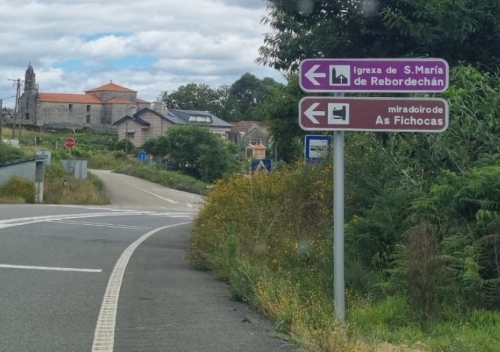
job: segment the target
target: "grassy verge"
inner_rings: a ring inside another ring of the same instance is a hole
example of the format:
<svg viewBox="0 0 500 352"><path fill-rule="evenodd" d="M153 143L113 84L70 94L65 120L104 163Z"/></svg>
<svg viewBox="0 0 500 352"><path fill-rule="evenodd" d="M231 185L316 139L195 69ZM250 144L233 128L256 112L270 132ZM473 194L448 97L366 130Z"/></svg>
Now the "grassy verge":
<svg viewBox="0 0 500 352"><path fill-rule="evenodd" d="M217 183L208 196L205 204L195 220L187 258L196 268L212 270L216 276L230 284L234 298L246 302L273 319L277 333L282 334L312 352L353 351L435 351L456 352L475 351L494 352L500 345L500 314L490 311L472 310L467 314L450 311L446 319L425 323L419 320L404 291L397 294L387 295L368 290L364 292L346 289L347 325L342 329L334 320L332 244L331 223L331 164L316 169L298 168L247 178L235 176ZM346 256L346 279L370 285L378 279L375 272L365 272L355 257Z"/></svg>
<svg viewBox="0 0 500 352"><path fill-rule="evenodd" d="M110 203L106 196L104 185L98 178L90 173L88 173L88 178L83 180L78 180L71 176L69 189L64 185L65 179L65 173L63 168L60 163L56 162L46 168L44 194L44 203L49 204L93 205L105 205Z"/></svg>
<svg viewBox="0 0 500 352"><path fill-rule="evenodd" d="M119 152L114 152L112 153L96 153L88 157L88 166L90 169L113 170L118 169L122 167L132 166L136 165L139 166L140 164L137 160L128 158L125 157L125 153Z"/></svg>
<svg viewBox="0 0 500 352"><path fill-rule="evenodd" d="M21 197L4 196L0 196L0 204L24 204L26 203L24 199Z"/></svg>
<svg viewBox="0 0 500 352"><path fill-rule="evenodd" d="M141 165L129 166L124 166L117 168L114 172L133 176L139 178L171 188L192 193L204 195L208 193L207 184L189 176L183 175L177 172L158 169L153 167Z"/></svg>

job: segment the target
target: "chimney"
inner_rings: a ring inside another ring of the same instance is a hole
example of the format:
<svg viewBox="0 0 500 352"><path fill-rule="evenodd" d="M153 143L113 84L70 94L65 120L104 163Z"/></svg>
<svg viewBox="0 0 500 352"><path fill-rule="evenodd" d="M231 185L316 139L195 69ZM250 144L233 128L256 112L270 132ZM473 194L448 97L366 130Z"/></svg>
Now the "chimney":
<svg viewBox="0 0 500 352"><path fill-rule="evenodd" d="M153 105L153 110L158 113L163 115L163 114L165 110L165 106L163 102L164 101L155 101Z"/></svg>

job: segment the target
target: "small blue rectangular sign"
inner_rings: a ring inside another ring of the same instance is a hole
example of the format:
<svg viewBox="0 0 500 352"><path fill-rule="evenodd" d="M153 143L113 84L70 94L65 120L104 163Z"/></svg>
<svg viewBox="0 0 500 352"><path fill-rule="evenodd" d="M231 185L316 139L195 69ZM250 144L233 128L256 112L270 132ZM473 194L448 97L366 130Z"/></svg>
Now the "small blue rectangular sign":
<svg viewBox="0 0 500 352"><path fill-rule="evenodd" d="M145 161L147 158L147 153L144 151L140 151L138 154L138 159L141 161Z"/></svg>
<svg viewBox="0 0 500 352"><path fill-rule="evenodd" d="M305 159L307 162L312 161L316 161L321 160L326 158L332 143L332 136L328 135L305 135Z"/></svg>

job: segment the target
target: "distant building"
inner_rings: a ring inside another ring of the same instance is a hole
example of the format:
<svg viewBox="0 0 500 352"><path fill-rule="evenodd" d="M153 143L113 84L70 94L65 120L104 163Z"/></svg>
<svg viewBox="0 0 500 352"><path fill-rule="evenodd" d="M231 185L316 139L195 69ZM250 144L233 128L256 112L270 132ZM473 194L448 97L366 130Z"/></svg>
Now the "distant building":
<svg viewBox="0 0 500 352"><path fill-rule="evenodd" d="M261 145L269 146L269 133L266 127L262 122L256 121L251 121L246 120L235 123L229 133L229 139L233 142L238 144L241 148L245 148L250 145L263 144Z"/></svg>
<svg viewBox="0 0 500 352"><path fill-rule="evenodd" d="M231 124L206 111L171 109L166 109L162 102L154 102L154 109L148 108L144 108L138 111L125 116L112 124L117 127L120 140L127 138L136 146L141 146L150 139L164 135L169 128L174 125L199 125L208 127L214 133L223 139L228 139L228 134L232 127Z"/></svg>
<svg viewBox="0 0 500 352"><path fill-rule="evenodd" d="M19 100L19 116L23 124L44 125L64 125L71 126L94 125L111 125L125 115L132 109L135 110L150 107L151 103L141 99L137 98L137 91L118 85L112 82L86 91L82 94L62 93L40 92L33 67L29 65L25 74L24 91Z"/></svg>

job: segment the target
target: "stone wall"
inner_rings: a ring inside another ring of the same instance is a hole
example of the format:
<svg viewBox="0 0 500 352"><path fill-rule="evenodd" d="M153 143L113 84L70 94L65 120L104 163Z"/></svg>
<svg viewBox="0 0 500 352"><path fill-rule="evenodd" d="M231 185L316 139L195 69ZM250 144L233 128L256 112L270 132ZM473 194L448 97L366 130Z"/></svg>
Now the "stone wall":
<svg viewBox="0 0 500 352"><path fill-rule="evenodd" d="M36 111L36 124L40 125L54 123L62 123L79 124L83 125L88 124L101 124L101 117L103 113L103 106L100 104L85 104L69 103L45 102L38 105Z"/></svg>
<svg viewBox="0 0 500 352"><path fill-rule="evenodd" d="M135 92L126 92L106 91L101 91L97 92L90 92L85 94L91 94L96 96L100 99L105 102L114 98L118 98L123 99L130 101L135 102L137 98L137 93Z"/></svg>
<svg viewBox="0 0 500 352"><path fill-rule="evenodd" d="M134 121L129 120L128 123L121 123L118 128L118 139L121 140L126 138L126 132L132 133L134 134L133 138L128 138L130 142L131 142L136 146L142 146L146 142L147 138L148 131L148 127L140 124Z"/></svg>
<svg viewBox="0 0 500 352"><path fill-rule="evenodd" d="M119 120L130 113L128 110L129 104L105 104L110 106L110 111L111 121L110 123L112 124Z"/></svg>

